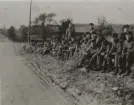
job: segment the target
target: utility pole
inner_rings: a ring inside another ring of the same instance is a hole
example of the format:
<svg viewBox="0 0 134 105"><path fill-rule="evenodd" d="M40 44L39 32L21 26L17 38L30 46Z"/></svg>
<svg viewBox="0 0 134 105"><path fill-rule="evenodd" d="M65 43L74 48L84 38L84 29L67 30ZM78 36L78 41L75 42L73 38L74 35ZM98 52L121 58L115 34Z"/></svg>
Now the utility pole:
<svg viewBox="0 0 134 105"><path fill-rule="evenodd" d="M30 6L29 17L29 21L28 34L28 42L30 42L31 29L31 17L32 5L32 0L30 0Z"/></svg>

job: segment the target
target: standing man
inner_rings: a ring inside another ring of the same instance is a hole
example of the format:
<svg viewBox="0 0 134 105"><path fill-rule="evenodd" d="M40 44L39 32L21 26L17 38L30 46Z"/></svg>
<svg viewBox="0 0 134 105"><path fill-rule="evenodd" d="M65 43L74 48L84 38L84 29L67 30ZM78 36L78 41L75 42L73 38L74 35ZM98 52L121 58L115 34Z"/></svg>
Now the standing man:
<svg viewBox="0 0 134 105"><path fill-rule="evenodd" d="M89 23L88 33L89 32L91 34L94 32L96 32L94 26L94 24L93 23Z"/></svg>
<svg viewBox="0 0 134 105"><path fill-rule="evenodd" d="M126 40L124 44L123 52L125 65L126 73L123 75L129 75L131 72L131 67L133 63L134 59L133 60L134 54L134 43L132 39L132 33L130 32L129 31L126 35Z"/></svg>
<svg viewBox="0 0 134 105"><path fill-rule="evenodd" d="M93 23L89 23L88 27L88 31L83 35L85 36L89 35L90 38L91 36L93 33L93 32L97 32L96 31L94 27L94 24Z"/></svg>
<svg viewBox="0 0 134 105"><path fill-rule="evenodd" d="M113 37L113 41L112 46L110 50L108 55L109 59L108 64L108 69L110 69L114 68L114 74L117 75L115 74L119 73L118 64L117 60L118 56L118 47L119 49L118 45L119 41L118 38L118 34L116 33L114 33L112 37Z"/></svg>
<svg viewBox="0 0 134 105"><path fill-rule="evenodd" d="M124 25L122 29L122 33L121 33L124 39L127 38L125 36L129 31L129 25Z"/></svg>
<svg viewBox="0 0 134 105"><path fill-rule="evenodd" d="M72 23L69 23L68 27L66 31L66 35L65 35L67 38L67 40L71 39L71 37L74 37L75 31L74 27L73 27Z"/></svg>

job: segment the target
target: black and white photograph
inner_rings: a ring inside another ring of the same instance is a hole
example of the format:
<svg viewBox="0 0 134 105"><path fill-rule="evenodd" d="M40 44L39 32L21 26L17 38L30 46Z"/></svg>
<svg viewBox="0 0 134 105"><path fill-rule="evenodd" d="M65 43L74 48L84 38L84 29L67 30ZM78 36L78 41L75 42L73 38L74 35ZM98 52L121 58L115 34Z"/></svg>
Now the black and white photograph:
<svg viewBox="0 0 134 105"><path fill-rule="evenodd" d="M0 0L0 105L134 105L134 0Z"/></svg>

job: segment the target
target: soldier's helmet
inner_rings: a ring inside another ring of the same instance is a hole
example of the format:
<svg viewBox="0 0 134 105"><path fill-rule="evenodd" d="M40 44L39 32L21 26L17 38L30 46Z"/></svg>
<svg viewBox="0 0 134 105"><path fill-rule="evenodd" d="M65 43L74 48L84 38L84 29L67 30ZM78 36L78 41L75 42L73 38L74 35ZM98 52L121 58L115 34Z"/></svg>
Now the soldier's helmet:
<svg viewBox="0 0 134 105"><path fill-rule="evenodd" d="M89 23L89 26L94 26L94 23Z"/></svg>
<svg viewBox="0 0 134 105"><path fill-rule="evenodd" d="M125 25L124 25L122 29L131 27L127 24Z"/></svg>

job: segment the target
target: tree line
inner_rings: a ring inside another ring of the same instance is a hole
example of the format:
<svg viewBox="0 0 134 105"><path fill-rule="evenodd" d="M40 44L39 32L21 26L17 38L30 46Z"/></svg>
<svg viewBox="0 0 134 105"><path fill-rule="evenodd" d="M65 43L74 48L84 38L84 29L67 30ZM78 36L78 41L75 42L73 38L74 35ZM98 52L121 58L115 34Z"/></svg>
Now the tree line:
<svg viewBox="0 0 134 105"><path fill-rule="evenodd" d="M61 40L62 35L65 34L66 30L68 27L68 25L70 22L73 23L73 20L69 18L65 19L63 19L60 21L60 25L58 25L55 19L53 18L57 16L56 15L55 13L47 13L49 14L44 13L42 14L41 14L34 19L31 23L31 30L30 34L33 35L38 35L44 40L48 39L46 38L51 36L49 36L49 33L53 32L53 28L52 30L49 26L48 28L48 24L55 25L57 25L58 27L58 35L57 39L60 40ZM27 41L28 37L28 26L22 25L21 25L19 29L17 29L13 26L10 27L7 31L8 35L7 36L13 41ZM106 19L104 18L106 17L101 17L97 19L98 23L98 26L97 27L100 32L104 35L108 35L112 33L113 32L114 32L112 25L108 23Z"/></svg>

